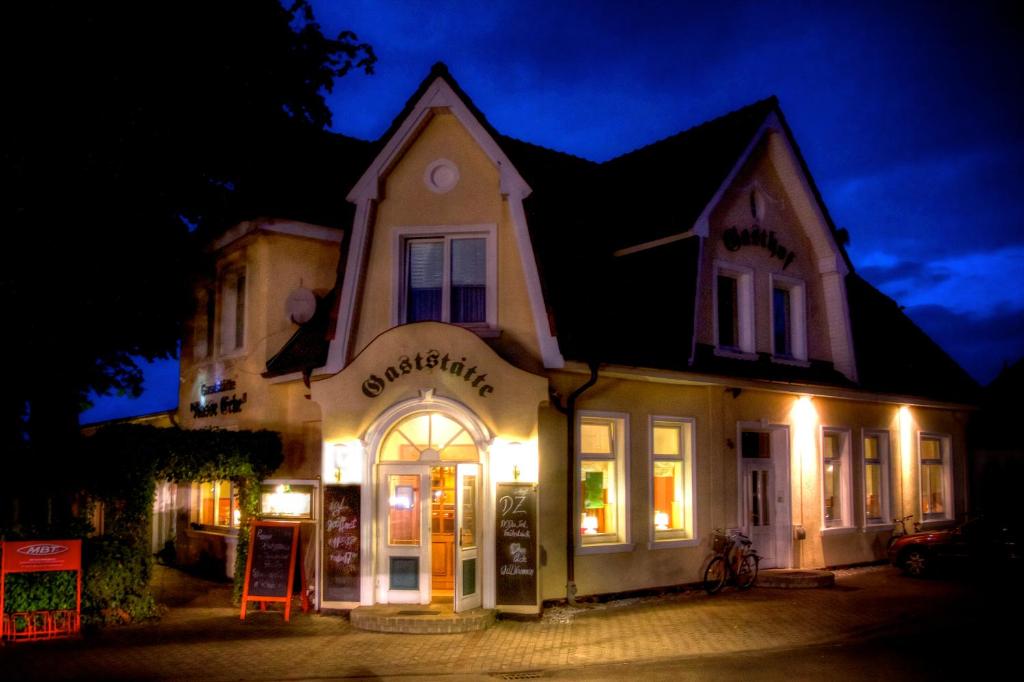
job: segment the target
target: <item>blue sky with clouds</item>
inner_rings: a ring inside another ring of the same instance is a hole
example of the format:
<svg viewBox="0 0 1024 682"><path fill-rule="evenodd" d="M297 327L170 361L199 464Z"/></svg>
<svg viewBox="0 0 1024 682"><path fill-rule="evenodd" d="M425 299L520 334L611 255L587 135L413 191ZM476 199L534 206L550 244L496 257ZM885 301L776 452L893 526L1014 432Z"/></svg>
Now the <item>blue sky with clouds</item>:
<svg viewBox="0 0 1024 682"><path fill-rule="evenodd" d="M1004 362L1024 356L1024 187L1024 31L1011 2L646 2L560 2L525 0L462 2L408 0L314 0L317 17L327 34L349 28L375 47L379 60L375 76L350 74L329 95L336 132L376 140L435 62L441 60L500 132L600 162L773 94L780 103L836 224L850 230L850 255L858 272L906 307L906 312L982 383L990 382ZM106 401L82 418L86 421L173 407L176 396L165 384L173 369L163 368L144 401Z"/></svg>

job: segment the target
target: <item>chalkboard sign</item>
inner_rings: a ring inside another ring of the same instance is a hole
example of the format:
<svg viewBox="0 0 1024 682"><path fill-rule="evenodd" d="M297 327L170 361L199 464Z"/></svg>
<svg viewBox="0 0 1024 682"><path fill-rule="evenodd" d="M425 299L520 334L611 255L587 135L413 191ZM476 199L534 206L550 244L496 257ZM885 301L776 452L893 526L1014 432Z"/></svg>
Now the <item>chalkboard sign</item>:
<svg viewBox="0 0 1024 682"><path fill-rule="evenodd" d="M496 600L498 605L536 605L537 598L537 486L533 484L499 483L497 487L496 532Z"/></svg>
<svg viewBox="0 0 1024 682"><path fill-rule="evenodd" d="M248 601L273 602L285 602L285 620L289 620L300 524L284 522L254 521L251 527L241 609L241 619L245 618Z"/></svg>
<svg viewBox="0 0 1024 682"><path fill-rule="evenodd" d="M329 601L359 602L360 598L360 531L360 485L328 485L324 490L323 599Z"/></svg>

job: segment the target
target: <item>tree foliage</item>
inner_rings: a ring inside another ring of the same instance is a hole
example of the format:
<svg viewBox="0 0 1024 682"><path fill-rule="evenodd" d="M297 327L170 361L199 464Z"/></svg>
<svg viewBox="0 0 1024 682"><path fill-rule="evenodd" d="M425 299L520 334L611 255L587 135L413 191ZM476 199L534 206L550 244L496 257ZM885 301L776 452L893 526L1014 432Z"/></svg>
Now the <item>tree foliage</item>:
<svg viewBox="0 0 1024 682"><path fill-rule="evenodd" d="M305 0L282 5L275 0L155 0L151 2L66 3L57 8L47 3L14 3L0 11L7 119L0 148L4 189L1 209L9 258L0 272L0 300L13 327L0 337L9 380L0 408L3 450L11 460L30 445L38 453L73 453L78 413L89 392L139 394L142 376L135 359L174 357L188 306L189 278L199 263L196 233L263 211L250 187L266 183L267 173L287 148L293 160L322 143L332 115L321 94L352 69L370 72L376 56L350 32L325 37ZM282 176L295 169L277 168Z"/></svg>

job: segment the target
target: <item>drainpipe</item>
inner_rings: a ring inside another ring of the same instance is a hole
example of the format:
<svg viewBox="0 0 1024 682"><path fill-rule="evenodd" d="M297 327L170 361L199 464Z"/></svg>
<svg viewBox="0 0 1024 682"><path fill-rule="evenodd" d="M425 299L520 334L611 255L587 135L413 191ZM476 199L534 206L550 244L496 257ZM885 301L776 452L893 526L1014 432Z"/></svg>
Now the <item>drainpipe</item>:
<svg viewBox="0 0 1024 682"><path fill-rule="evenodd" d="M578 521L575 517L574 499L576 490L575 452L576 444L575 416L577 399L587 390L595 384L598 378L598 363L591 360L588 364L590 371L590 378L571 393L563 407L560 397L553 389L549 391L552 403L560 413L566 415L567 431L567 464L566 491L567 495L566 532L566 570L567 576L566 595L567 601L571 606L576 604L575 598L577 591L574 575L575 541Z"/></svg>

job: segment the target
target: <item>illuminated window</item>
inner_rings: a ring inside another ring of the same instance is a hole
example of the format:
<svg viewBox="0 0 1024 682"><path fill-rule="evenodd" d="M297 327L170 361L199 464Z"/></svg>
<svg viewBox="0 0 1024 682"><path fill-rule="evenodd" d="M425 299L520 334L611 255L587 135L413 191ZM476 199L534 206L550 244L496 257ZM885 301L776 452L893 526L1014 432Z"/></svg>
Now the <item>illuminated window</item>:
<svg viewBox="0 0 1024 682"><path fill-rule="evenodd" d="M626 419L621 416L602 416L588 414L579 416L579 429L578 456L579 478L580 544L585 547L595 545L613 545L626 542L628 532L626 520L626 473L624 460Z"/></svg>
<svg viewBox="0 0 1024 682"><path fill-rule="evenodd" d="M478 461L478 453L476 444L469 432L455 420L439 412L419 412L405 418L393 427L384 440L380 452L380 460L385 461L417 461L422 460Z"/></svg>
<svg viewBox="0 0 1024 682"><path fill-rule="evenodd" d="M231 482L225 480L211 482L193 483L191 493L192 499L191 512L192 522L197 524L222 528L238 528L240 521L240 510L237 487Z"/></svg>
<svg viewBox="0 0 1024 682"><path fill-rule="evenodd" d="M850 526L852 518L851 509L849 460L849 444L848 431L833 429L823 429L822 433L823 515L825 528L829 528Z"/></svg>
<svg viewBox="0 0 1024 682"><path fill-rule="evenodd" d="M802 360L807 359L805 290L803 284L797 280L774 275L771 277L772 291L771 308L772 316L772 353L776 358Z"/></svg>
<svg viewBox="0 0 1024 682"><path fill-rule="evenodd" d="M654 541L660 541L693 538L693 420L654 417L651 421L650 450L652 478L651 498L652 502L651 519Z"/></svg>
<svg viewBox="0 0 1024 682"><path fill-rule="evenodd" d="M221 339L220 347L222 353L231 353L242 349L245 344L246 318L246 276L244 270L235 270L226 274L222 281L221 296L221 323L220 327Z"/></svg>
<svg viewBox="0 0 1024 682"><path fill-rule="evenodd" d="M719 350L738 353L754 353L754 343L753 274L748 270L719 263L716 264L714 297L716 346Z"/></svg>
<svg viewBox="0 0 1024 682"><path fill-rule="evenodd" d="M490 234L469 232L409 238L404 241L403 265L402 322L439 321L472 326L493 326L496 318L494 309L496 284Z"/></svg>
<svg viewBox="0 0 1024 682"><path fill-rule="evenodd" d="M312 485L268 482L261 485L260 492L260 510L262 516L267 517L307 519L312 519L312 502L314 489Z"/></svg>
<svg viewBox="0 0 1024 682"><path fill-rule="evenodd" d="M864 508L865 525L888 523L891 518L890 512L889 435L887 431L868 431L864 433L863 446Z"/></svg>
<svg viewBox="0 0 1024 682"><path fill-rule="evenodd" d="M949 437L921 433L919 441L921 509L922 520L952 519L950 494L950 472Z"/></svg>
<svg viewBox="0 0 1024 682"><path fill-rule="evenodd" d="M388 545L420 545L420 516L419 512L420 490L420 476L416 474L390 474L388 478Z"/></svg>

